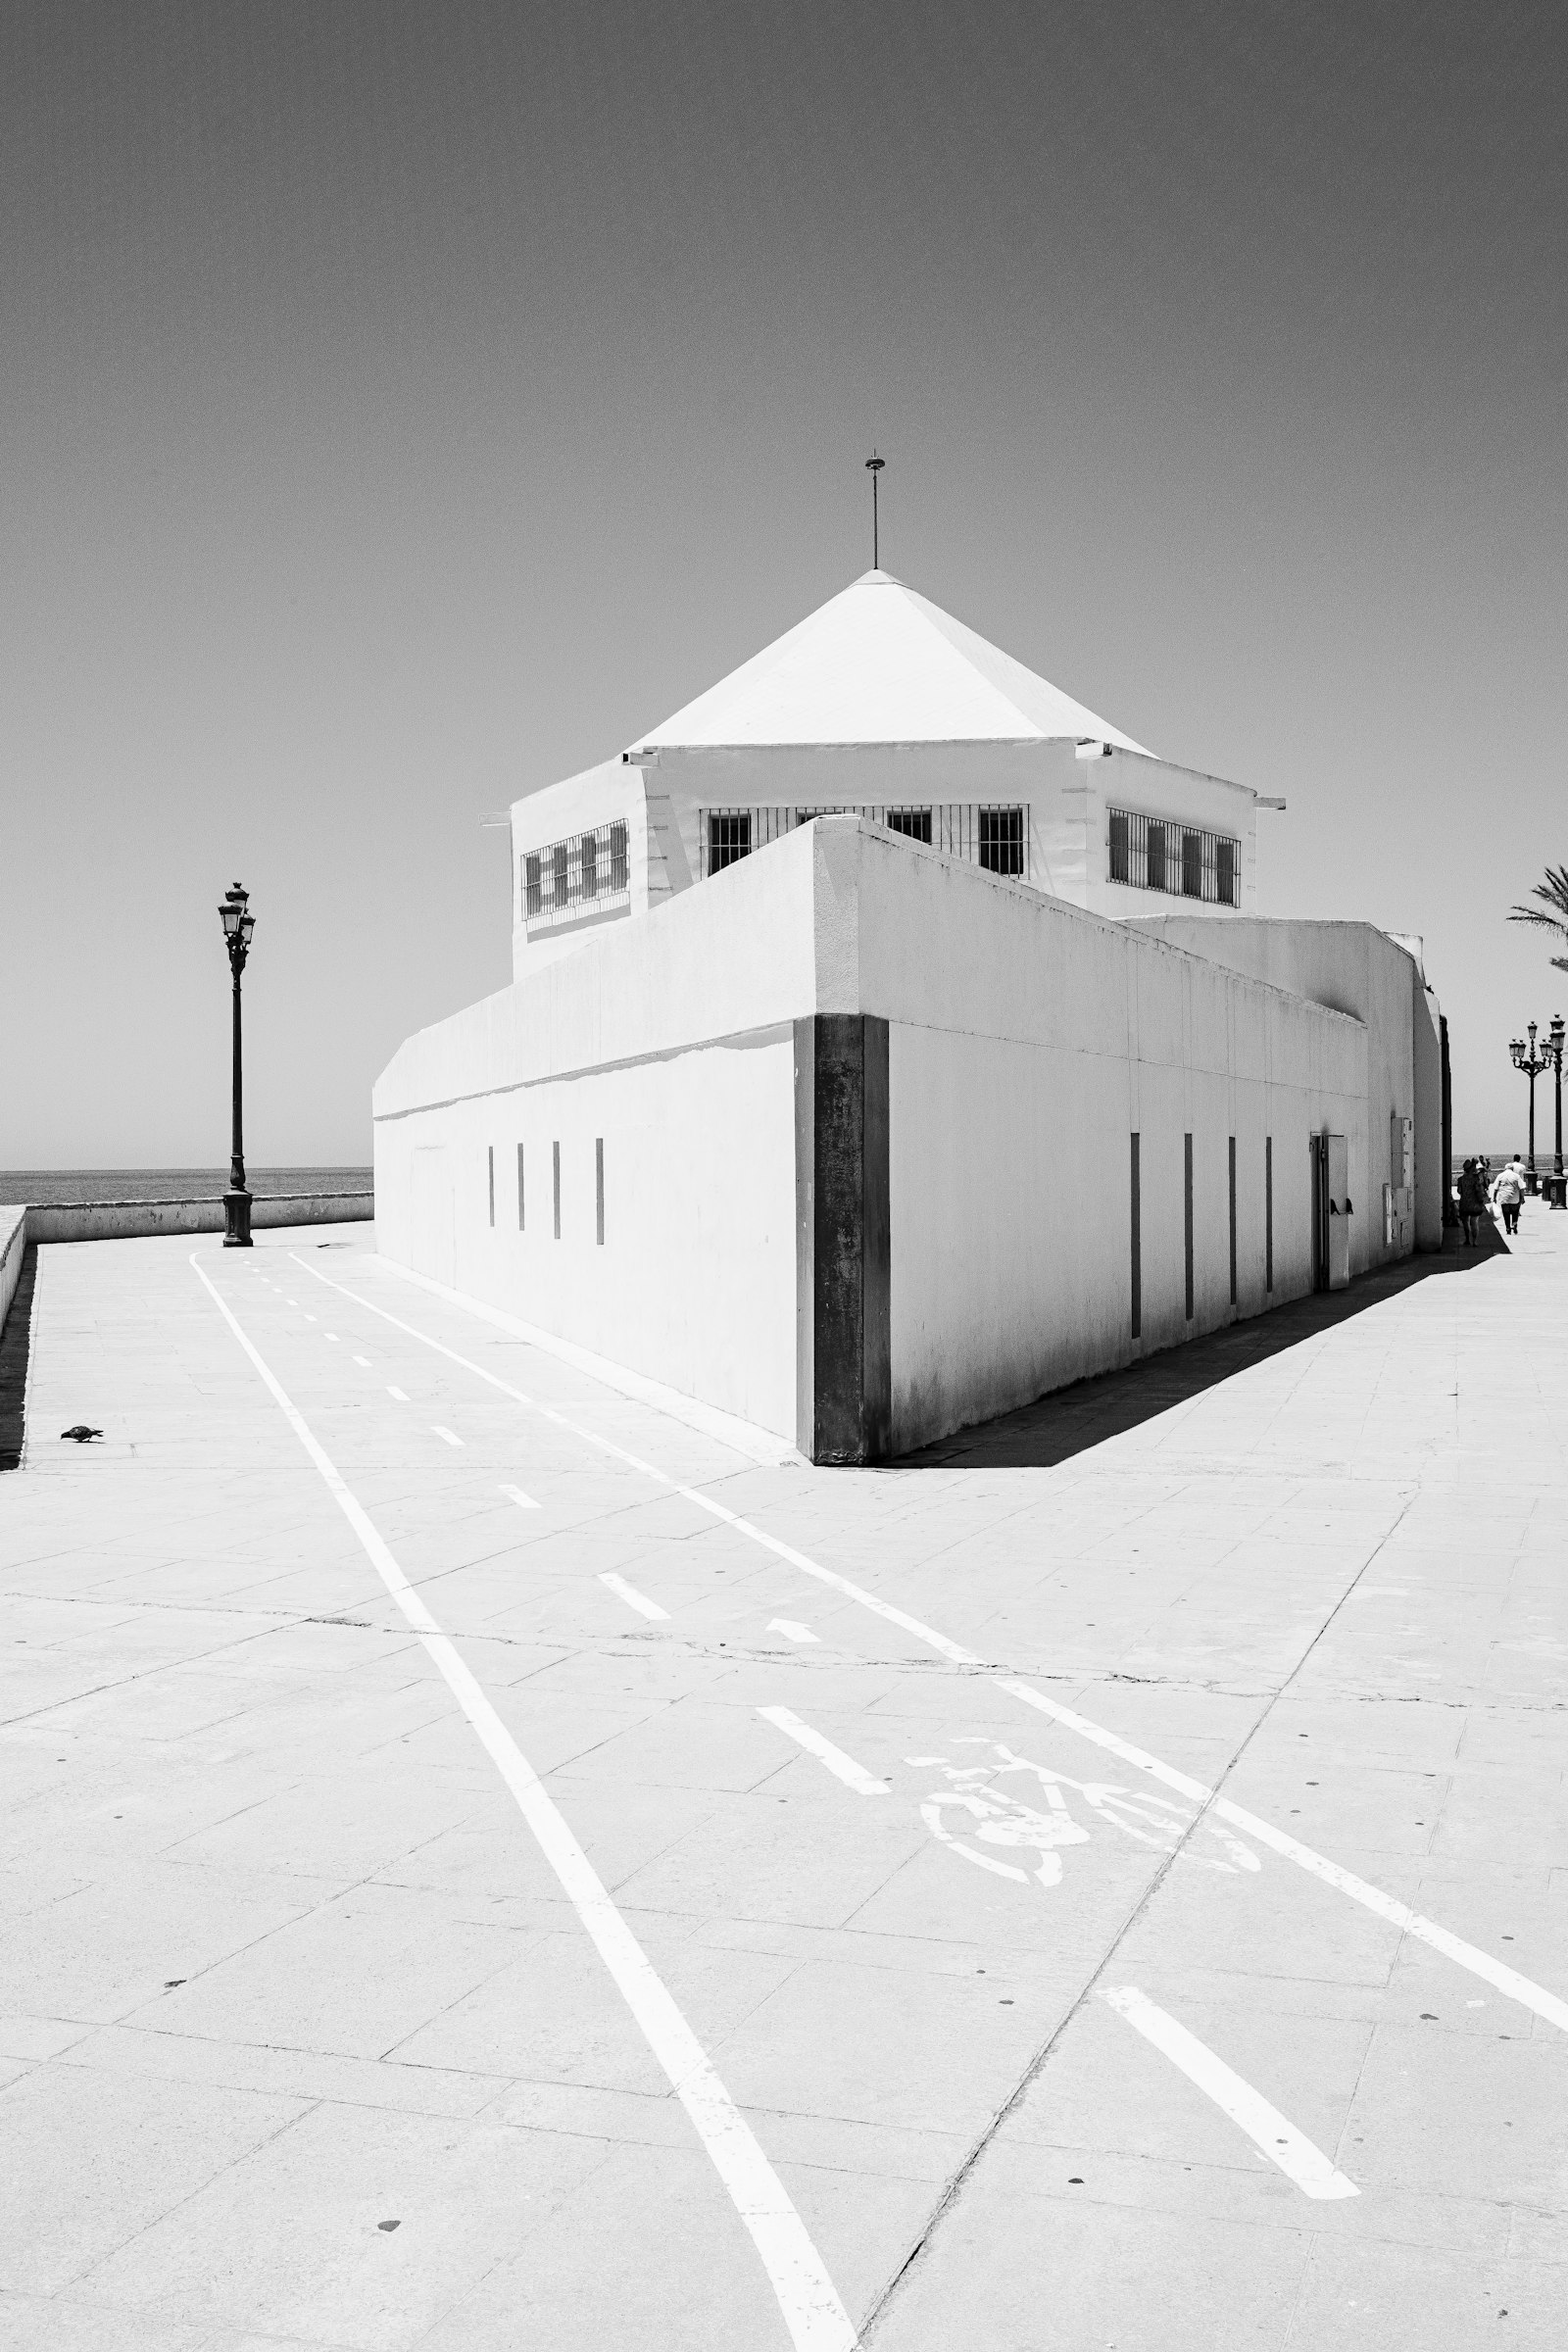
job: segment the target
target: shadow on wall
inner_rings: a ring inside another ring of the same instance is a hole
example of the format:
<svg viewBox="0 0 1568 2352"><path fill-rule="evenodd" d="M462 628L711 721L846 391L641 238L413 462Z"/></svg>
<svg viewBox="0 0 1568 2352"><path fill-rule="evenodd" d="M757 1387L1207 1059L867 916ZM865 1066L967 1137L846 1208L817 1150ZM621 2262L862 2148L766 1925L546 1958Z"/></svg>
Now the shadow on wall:
<svg viewBox="0 0 1568 2352"><path fill-rule="evenodd" d="M1464 1274L1508 1250L1489 1218L1478 1250L1464 1250L1459 1233L1446 1232L1443 1251L1406 1258L1358 1278L1348 1290L1314 1294L1162 1351L1122 1369L1080 1381L985 1424L973 1427L900 1458L893 1468L961 1467L1052 1467L1132 1429L1315 1334L1334 1327L1436 1276Z"/></svg>

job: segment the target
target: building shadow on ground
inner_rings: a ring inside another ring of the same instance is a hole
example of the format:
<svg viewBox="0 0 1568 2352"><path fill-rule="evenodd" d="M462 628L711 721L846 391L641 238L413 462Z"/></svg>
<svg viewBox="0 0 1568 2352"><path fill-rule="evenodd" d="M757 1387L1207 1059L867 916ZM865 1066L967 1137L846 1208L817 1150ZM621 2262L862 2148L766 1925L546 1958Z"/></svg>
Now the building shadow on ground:
<svg viewBox="0 0 1568 2352"><path fill-rule="evenodd" d="M1432 1279L1468 1273L1496 1255L1508 1253L1506 1244L1489 1219L1483 1219L1480 1247L1467 1250L1457 1230L1446 1234L1442 1253L1420 1254L1359 1278L1345 1292L1313 1294L1110 1372L1076 1382L986 1423L963 1430L896 1460L898 1469L936 1467L1051 1467L1132 1429L1241 1372Z"/></svg>

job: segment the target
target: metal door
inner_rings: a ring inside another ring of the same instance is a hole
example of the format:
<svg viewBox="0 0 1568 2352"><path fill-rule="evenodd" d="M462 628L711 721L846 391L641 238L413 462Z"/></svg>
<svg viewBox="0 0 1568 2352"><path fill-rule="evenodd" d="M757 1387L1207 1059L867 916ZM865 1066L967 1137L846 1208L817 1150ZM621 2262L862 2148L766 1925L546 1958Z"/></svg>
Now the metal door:
<svg viewBox="0 0 1568 2352"><path fill-rule="evenodd" d="M1348 1143L1343 1135L1327 1134L1324 1138L1328 1230L1327 1241L1327 1287L1332 1291L1347 1288L1350 1278L1350 1219L1353 1212L1348 1187Z"/></svg>

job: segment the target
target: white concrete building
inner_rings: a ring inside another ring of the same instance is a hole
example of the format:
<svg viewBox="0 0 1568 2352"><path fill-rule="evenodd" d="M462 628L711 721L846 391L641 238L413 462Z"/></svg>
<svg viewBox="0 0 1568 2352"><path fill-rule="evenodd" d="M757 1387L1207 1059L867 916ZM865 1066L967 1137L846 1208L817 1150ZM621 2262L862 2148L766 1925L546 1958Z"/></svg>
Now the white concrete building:
<svg viewBox="0 0 1568 2352"><path fill-rule="evenodd" d="M1363 925L1270 923L1255 915L1254 795L1160 760L886 575L871 573L617 759L514 805L514 982L498 996L408 1041L375 1087L376 1209L386 1254L513 1317L830 1459L874 1459L1440 1240L1444 1175L1442 1024L1415 949Z"/></svg>

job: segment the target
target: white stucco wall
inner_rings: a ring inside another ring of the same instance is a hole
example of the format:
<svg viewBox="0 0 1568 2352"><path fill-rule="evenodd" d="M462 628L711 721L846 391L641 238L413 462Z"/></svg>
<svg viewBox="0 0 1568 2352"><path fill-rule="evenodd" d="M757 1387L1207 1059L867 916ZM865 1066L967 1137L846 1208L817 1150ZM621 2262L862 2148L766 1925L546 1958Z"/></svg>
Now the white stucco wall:
<svg viewBox="0 0 1568 2352"><path fill-rule="evenodd" d="M1353 1184L1366 1182L1367 1034L1360 1024L1106 921L866 831L854 843L859 883L838 895L858 906L857 988L861 1006L890 1018L893 1434L897 1449L1309 1290L1313 1278L1308 1135L1326 1126L1348 1136ZM1131 1337L1130 1134L1141 1136L1142 1337ZM1194 1316L1185 1314L1185 1135L1194 1135ZM1229 1303L1229 1138L1237 1137L1238 1306ZM1265 1149L1273 1137L1274 1289L1264 1289Z"/></svg>
<svg viewBox="0 0 1568 2352"><path fill-rule="evenodd" d="M599 1353L788 1438L795 1435L797 1274L793 1021L813 1012L868 1012L888 1020L894 1440L902 1447L1263 1306L1263 1138L1273 1136L1275 1302L1311 1283L1309 1134L1327 1127L1348 1137L1352 1197L1368 1196L1368 1029L1359 1021L1169 943L842 816L794 833L639 919L587 934L576 952L405 1045L375 1088L377 1239L385 1252ZM1130 1131L1141 1135L1143 1335L1130 1333ZM1195 1314L1185 1316L1184 1136L1194 1136ZM1238 1143L1238 1305L1230 1304L1228 1138ZM595 1139L605 1145L606 1240L595 1240ZM563 1234L553 1233L552 1146L562 1151ZM517 1143L525 1155L526 1218L516 1226ZM488 1152L495 1151L495 1226L489 1216ZM1387 1126L1370 1145L1381 1168Z"/></svg>
<svg viewBox="0 0 1568 2352"><path fill-rule="evenodd" d="M1411 951L1372 925L1355 922L1247 920L1201 929L1189 914L1143 918L1138 927L1192 953L1363 1020L1368 1032L1368 1159L1358 1194L1352 1170L1351 1197L1357 1207L1351 1240L1352 1274L1423 1248L1440 1248L1443 1186L1441 1074L1437 1001L1426 988L1421 964ZM1394 1182L1393 1121L1405 1116L1414 1120L1414 1185L1403 1202L1396 1200L1395 1239L1384 1242L1382 1186Z"/></svg>
<svg viewBox="0 0 1568 2352"><path fill-rule="evenodd" d="M375 1087L373 1102L378 1244L387 1254L686 1394L792 1439L795 1431L795 1219L793 1018L811 1009L816 991L811 837L806 831L636 923L605 927L507 990L406 1042ZM605 1143L605 1243L596 1241L595 1140ZM562 1159L562 1233L553 1233L553 1146ZM516 1146L524 1146L525 1225L517 1226ZM489 1224L489 1153L495 1152L496 1222Z"/></svg>

